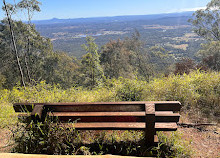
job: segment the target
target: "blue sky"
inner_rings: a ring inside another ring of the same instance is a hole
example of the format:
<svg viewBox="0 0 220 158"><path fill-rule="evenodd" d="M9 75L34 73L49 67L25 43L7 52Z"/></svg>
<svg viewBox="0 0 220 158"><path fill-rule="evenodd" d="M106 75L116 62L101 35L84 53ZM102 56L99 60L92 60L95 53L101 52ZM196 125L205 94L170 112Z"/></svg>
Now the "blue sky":
<svg viewBox="0 0 220 158"><path fill-rule="evenodd" d="M42 3L41 8L41 12L37 13L33 16L33 20L39 20L55 18L65 19L70 18L95 17L111 16L126 15L144 15L151 14L168 13L172 12L191 11L200 8L205 7L210 0L37 0ZM21 20L26 20L22 13L18 13L15 18ZM4 18L4 14L1 9L0 14L0 19ZM13 2L14 0L6 0L6 2ZM2 7L2 0L1 0L0 4ZM17 2L20 0L15 0Z"/></svg>

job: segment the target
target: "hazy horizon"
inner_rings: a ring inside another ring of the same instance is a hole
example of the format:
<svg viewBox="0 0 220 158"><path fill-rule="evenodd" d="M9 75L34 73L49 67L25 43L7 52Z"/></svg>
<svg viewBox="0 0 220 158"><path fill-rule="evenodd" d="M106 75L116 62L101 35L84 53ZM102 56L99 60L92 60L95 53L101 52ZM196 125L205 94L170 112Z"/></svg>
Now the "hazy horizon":
<svg viewBox="0 0 220 158"><path fill-rule="evenodd" d="M170 14L177 14L194 12L193 10L191 11L187 11L175 12L165 13L151 14L147 14L133 15L123 15L109 16L104 16L90 17L85 17L71 18L60 18L54 17L49 19L45 19L33 20L34 21L38 21L51 20L56 19L61 20L76 19L83 19L98 18L107 18L116 17L131 16L146 16L150 15L149 16L153 15L157 15Z"/></svg>

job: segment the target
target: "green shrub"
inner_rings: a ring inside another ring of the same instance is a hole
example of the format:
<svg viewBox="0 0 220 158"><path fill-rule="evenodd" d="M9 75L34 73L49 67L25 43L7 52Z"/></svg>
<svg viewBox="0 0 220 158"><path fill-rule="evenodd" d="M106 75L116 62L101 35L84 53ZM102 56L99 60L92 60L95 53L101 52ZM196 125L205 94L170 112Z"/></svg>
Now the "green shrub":
<svg viewBox="0 0 220 158"><path fill-rule="evenodd" d="M156 78L150 81L144 88L142 95L142 100L153 100L158 101L156 100L173 101L179 101L182 103L182 107L181 111L183 111L186 113L190 113L192 117L209 118L211 122L213 120L219 122L220 120L220 95L219 91L220 79L220 72L206 72L194 71L186 75L187 74L181 75L171 75L167 77Z"/></svg>
<svg viewBox="0 0 220 158"><path fill-rule="evenodd" d="M136 80L132 80L121 78L119 81L120 85L117 87L116 88L116 96L117 100L122 101L140 101L142 98L142 93L144 89L144 85L141 84L145 82L140 83L142 82Z"/></svg>
<svg viewBox="0 0 220 158"><path fill-rule="evenodd" d="M14 144L13 152L25 153L32 154L53 154L58 155L56 154L70 155L77 154L77 149L81 147L81 138L77 131L76 132L74 128L64 128L62 124L60 123L55 123L47 119L45 123L43 124L39 122L35 124L35 123L31 122L28 126L24 124L20 123L17 124L17 127L12 129Z"/></svg>
<svg viewBox="0 0 220 158"><path fill-rule="evenodd" d="M157 134L160 142L158 145L158 147L155 147L154 150L156 150L158 155L156 156L161 157L172 157L185 158L190 157L194 154L193 153L191 149L190 142L186 141L181 138L182 134L180 132L176 131L165 135L163 132L158 132Z"/></svg>
<svg viewBox="0 0 220 158"><path fill-rule="evenodd" d="M14 126L17 122L17 115L15 113L13 108L11 104L7 103L0 103L0 129L3 128L5 128L9 126Z"/></svg>

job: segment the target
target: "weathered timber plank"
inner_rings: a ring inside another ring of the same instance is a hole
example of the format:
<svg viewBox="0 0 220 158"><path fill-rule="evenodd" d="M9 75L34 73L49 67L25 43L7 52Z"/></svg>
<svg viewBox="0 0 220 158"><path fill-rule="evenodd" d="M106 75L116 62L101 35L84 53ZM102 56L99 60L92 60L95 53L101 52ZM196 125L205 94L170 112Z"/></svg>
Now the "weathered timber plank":
<svg viewBox="0 0 220 158"><path fill-rule="evenodd" d="M46 105L46 108L48 108L48 111L57 112L61 112L59 111L66 112L84 112L88 111L89 112L139 112L144 111L144 105L139 104L133 105L127 105L123 104L117 105L118 104L110 105L105 105L100 104L98 105L55 105L57 106L51 105Z"/></svg>
<svg viewBox="0 0 220 158"><path fill-rule="evenodd" d="M145 116L146 112L48 112L48 115L51 116L98 116L96 117L101 116ZM171 111L156 111L155 114L157 116L180 116L179 113L174 113ZM24 113L23 115L25 115Z"/></svg>
<svg viewBox="0 0 220 158"><path fill-rule="evenodd" d="M145 119L141 117L145 117L145 112L52 112L48 112L48 116L53 117L58 117L63 123L63 121L67 121L68 122L69 120L73 121L78 120L78 122L97 122L95 121L101 122L105 122L106 119L107 121L108 122L112 122L116 121L123 122L137 122L135 121L141 122L145 121ZM180 117L180 114L178 113L169 112L165 111L161 111L157 112L158 111L155 112L156 122L178 122ZM19 113L18 116L21 117L29 117L30 115L30 113ZM77 119L81 118L80 119L80 120ZM130 117L125 117L128 116Z"/></svg>
<svg viewBox="0 0 220 158"><path fill-rule="evenodd" d="M42 104L46 106L74 106L91 105L110 105L108 106L117 105L124 105L122 104L129 106L129 105L133 105L142 104L142 105L146 103L155 103L156 105L156 111L179 111L181 107L181 106L180 102L176 101L138 101L134 102L82 102L76 103L78 102L70 103L14 103L13 105L15 112L30 112L33 110L33 106L37 105L41 105Z"/></svg>
<svg viewBox="0 0 220 158"><path fill-rule="evenodd" d="M48 112L48 116L98 116L96 117L101 116L145 116L145 112ZM171 116L169 117L176 116L180 116L180 114L178 113L174 113L171 111L172 112L166 111L156 111L155 114L157 116ZM27 113L20 113L17 115L22 116L29 116L29 114Z"/></svg>
<svg viewBox="0 0 220 158"><path fill-rule="evenodd" d="M13 107L15 111L16 112L20 112L24 113L28 112L32 112L33 109L35 105L33 104L29 104L19 103L15 103L14 105L13 103ZM38 104L41 105L43 104Z"/></svg>
<svg viewBox="0 0 220 158"><path fill-rule="evenodd" d="M145 130L145 123L141 123L139 122L135 123L123 122L124 123L112 122L107 123L105 122L101 122L97 123L67 123L63 125L66 127L74 127L75 129L82 130L133 130L131 129L140 130ZM177 126L176 123L155 123L155 130L158 131L175 131L177 130Z"/></svg>
<svg viewBox="0 0 220 158"><path fill-rule="evenodd" d="M81 123L71 124L67 124L64 126L70 127L74 127L75 129L84 130L131 130L133 129L138 130L138 129L140 130L145 129L145 123L129 123L125 122L121 123L116 122L112 123L101 122L99 123Z"/></svg>
<svg viewBox="0 0 220 158"><path fill-rule="evenodd" d="M66 122L70 121L70 122L78 120L76 121L79 122L145 122L145 112L55 112L51 113L51 111L48 115L53 118L53 117L58 118L62 122Z"/></svg>
<svg viewBox="0 0 220 158"><path fill-rule="evenodd" d="M145 111L147 115L155 115L155 104L153 103L146 103L145 106Z"/></svg>
<svg viewBox="0 0 220 158"><path fill-rule="evenodd" d="M92 116L98 117L101 116L145 116L145 112L52 112L51 114L51 112L47 115L52 116L89 116L87 117Z"/></svg>
<svg viewBox="0 0 220 158"><path fill-rule="evenodd" d="M158 123L159 122L155 123L155 127L156 131L176 131L177 129L177 123L173 123L167 122L169 123L162 123L160 122Z"/></svg>
<svg viewBox="0 0 220 158"><path fill-rule="evenodd" d="M42 117L44 105L36 105L31 113L31 117L33 121L34 119L35 123L37 121L41 121L43 116Z"/></svg>
<svg viewBox="0 0 220 158"><path fill-rule="evenodd" d="M178 113L174 113L171 111L156 111L155 114L156 118L156 122L179 122L180 114Z"/></svg>
<svg viewBox="0 0 220 158"><path fill-rule="evenodd" d="M181 103L179 102L157 102L159 103L155 103L155 110L158 111L180 111L181 107Z"/></svg>
<svg viewBox="0 0 220 158"><path fill-rule="evenodd" d="M48 105L98 105L96 104L108 105L119 104L117 105L124 104L143 104L148 103L163 104L180 104L180 102L178 101L134 101L128 102L130 101L125 101L123 102L75 102L59 103L14 103L14 105L37 105L41 104Z"/></svg>
<svg viewBox="0 0 220 158"><path fill-rule="evenodd" d="M145 141L147 146L153 146L154 144L154 135L156 134L155 125L156 118L155 117L155 104L153 103L146 103L145 106L146 117L145 118Z"/></svg>

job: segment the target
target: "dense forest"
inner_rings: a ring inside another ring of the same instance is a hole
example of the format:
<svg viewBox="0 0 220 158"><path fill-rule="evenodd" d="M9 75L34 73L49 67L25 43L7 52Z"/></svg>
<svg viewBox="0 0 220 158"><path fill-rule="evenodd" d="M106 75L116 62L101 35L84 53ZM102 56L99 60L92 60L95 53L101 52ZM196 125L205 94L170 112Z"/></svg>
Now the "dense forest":
<svg viewBox="0 0 220 158"><path fill-rule="evenodd" d="M42 26L47 27L43 31L48 31L48 27L53 24L41 25L32 23L32 17L34 13L40 11L40 3L36 0L22 0L16 4L7 3L3 0L3 10L5 13L5 17L0 24L0 105L1 109L0 116L1 121L0 128L5 128L14 125L17 121L16 117L11 117L12 109L12 103L17 102L70 102L119 101L162 100L177 100L181 102L183 106L182 111L193 121L197 122L205 120L220 122L220 29L220 6L218 0L212 0L205 9L198 10L191 15L186 25L179 25L187 27L180 28L175 25L175 31L164 25L161 20L161 25L146 25L146 27L163 27L166 31L173 39L173 35L179 33L177 29L184 29L186 32L179 34L185 38L195 37L194 41L187 43L188 53L183 54L184 48L186 43L179 41L179 45L170 41L165 45L159 45L155 42L150 41L151 39L166 40L166 38L162 39L156 29L151 34L155 34L156 38L149 36L149 42L142 38L148 36L146 31L137 28L130 30L131 34L120 34L121 29L116 32L117 36L109 40L101 38L102 43L97 44L95 35L97 31L79 39L80 43L70 43L70 45L78 45L76 50L81 49L77 56L53 47L54 42L51 33L47 32L42 33ZM177 142L173 143L165 140L165 136L161 135L160 139L172 147L169 148L168 156L190 157L190 152L185 147L181 148ZM26 22L18 21L12 17L21 10L27 14L27 18ZM67 152L63 154L81 154L88 149L82 151L80 146L75 147L75 152L66 151L67 147L62 146L62 150ZM26 152L30 150L23 146L16 147L15 152ZM19 139L20 143L33 139L25 134L25 137ZM60 147L56 146L54 150L59 154ZM195 34L189 36L189 30L188 25L190 25L190 30ZM123 22L119 22L117 28L122 27ZM39 151L31 149L33 153L39 153ZM169 46L176 47L175 51ZM195 51L190 55L189 50ZM52 153L48 149L45 153ZM103 25L103 19L100 19ZM109 21L104 24L108 25ZM37 30L41 30L40 34ZM188 36L183 36L187 33Z"/></svg>

